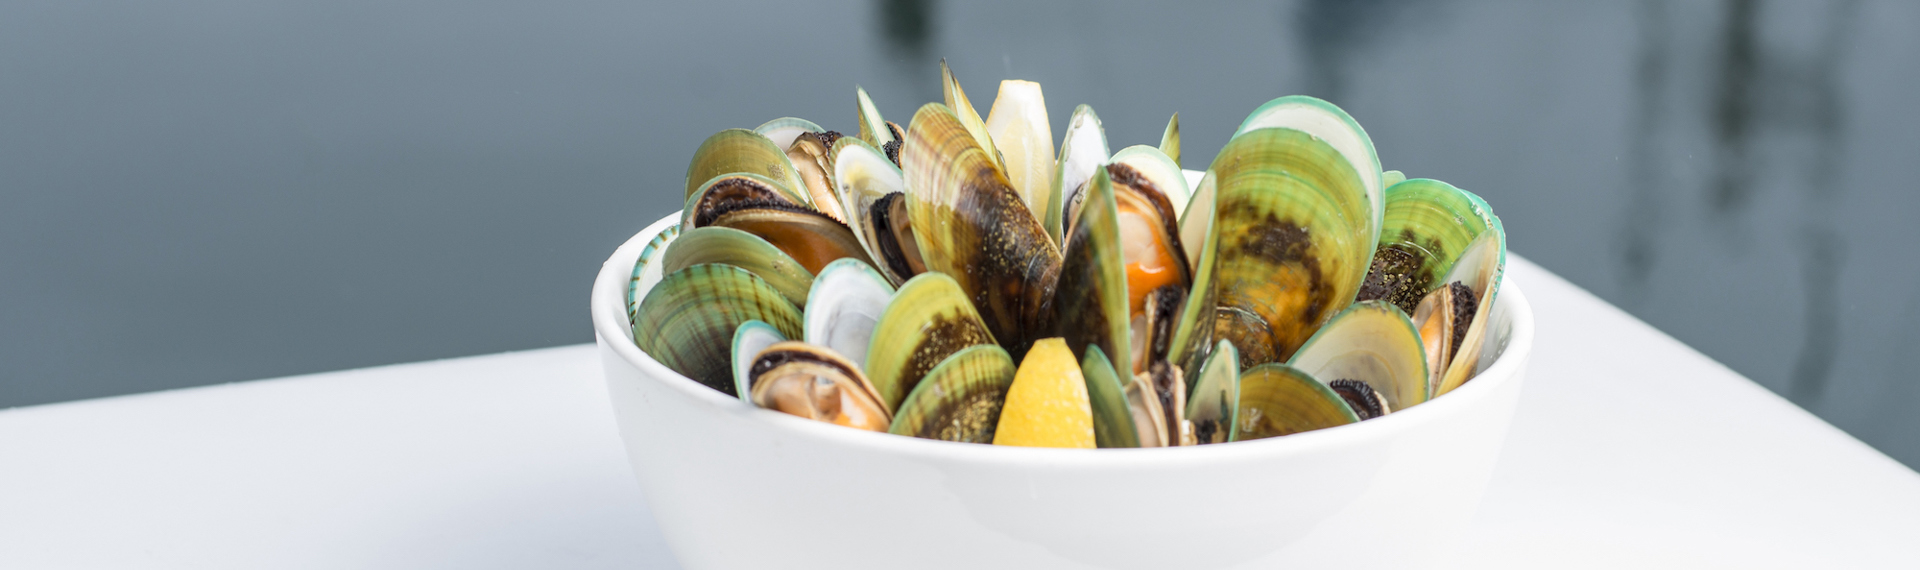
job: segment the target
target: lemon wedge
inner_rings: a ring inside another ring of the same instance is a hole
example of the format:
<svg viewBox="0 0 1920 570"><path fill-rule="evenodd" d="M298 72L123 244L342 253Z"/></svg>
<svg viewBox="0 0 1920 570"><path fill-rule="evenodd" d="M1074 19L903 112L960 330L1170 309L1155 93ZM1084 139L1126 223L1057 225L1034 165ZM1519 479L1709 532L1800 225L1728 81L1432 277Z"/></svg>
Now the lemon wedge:
<svg viewBox="0 0 1920 570"><path fill-rule="evenodd" d="M1071 351L1060 337L1037 341L1025 356L1017 370L999 419L993 443L999 445L1070 448L1096 448L1091 407L1084 378Z"/></svg>

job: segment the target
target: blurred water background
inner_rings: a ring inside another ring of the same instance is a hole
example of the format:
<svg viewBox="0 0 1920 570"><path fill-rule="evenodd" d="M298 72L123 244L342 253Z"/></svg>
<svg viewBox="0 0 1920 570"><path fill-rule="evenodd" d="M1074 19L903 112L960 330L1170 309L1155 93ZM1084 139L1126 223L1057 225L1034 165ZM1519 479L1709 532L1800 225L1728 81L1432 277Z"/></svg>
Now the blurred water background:
<svg viewBox="0 0 1920 570"><path fill-rule="evenodd" d="M585 307L589 281L614 245L679 205L686 159L707 134L791 114L854 131L853 86L864 85L888 117L904 122L921 102L939 100L937 61L946 57L984 112L1003 77L1042 81L1057 136L1074 104L1097 108L1114 147L1156 143L1169 113L1180 112L1188 166L1205 165L1248 111L1274 96L1304 92L1340 103L1370 131L1386 168L1449 181L1485 196L1504 219L1513 248L1912 466L1920 462L1920 378L1910 365L1920 344L1920 197L1905 174L1920 156L1920 4L1903 1L1508 2L1395 0L1125 4L1085 2L511 2L435 0L0 2L0 408L286 375L592 341ZM1593 359L1636 358L1594 345Z"/></svg>

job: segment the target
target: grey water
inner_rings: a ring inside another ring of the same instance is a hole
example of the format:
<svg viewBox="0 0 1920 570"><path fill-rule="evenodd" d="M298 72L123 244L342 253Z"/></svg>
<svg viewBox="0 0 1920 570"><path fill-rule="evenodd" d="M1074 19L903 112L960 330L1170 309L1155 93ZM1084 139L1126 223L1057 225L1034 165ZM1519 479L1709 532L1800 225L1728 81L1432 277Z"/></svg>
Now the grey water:
<svg viewBox="0 0 1920 570"><path fill-rule="evenodd" d="M0 2L0 406L15 406L590 341L585 294L601 260L624 238L679 206L686 159L708 133L790 115L853 130L853 86L864 85L887 116L904 121L921 102L940 100L937 61L947 59L984 110L1003 77L1041 81L1057 135L1076 103L1098 109L1114 147L1156 143L1169 114L1180 112L1188 164L1205 164L1248 110L1277 95L1304 93L1338 102L1370 131L1386 168L1449 181L1485 196L1506 222L1512 248L1910 465L1920 465L1920 384L1912 365L1920 339L1920 200L1908 173L1920 156L1920 4L1902 1L1505 2L1384 0L1151 4L932 1L639 3L410 0ZM1593 358L1635 358L1595 345Z"/></svg>

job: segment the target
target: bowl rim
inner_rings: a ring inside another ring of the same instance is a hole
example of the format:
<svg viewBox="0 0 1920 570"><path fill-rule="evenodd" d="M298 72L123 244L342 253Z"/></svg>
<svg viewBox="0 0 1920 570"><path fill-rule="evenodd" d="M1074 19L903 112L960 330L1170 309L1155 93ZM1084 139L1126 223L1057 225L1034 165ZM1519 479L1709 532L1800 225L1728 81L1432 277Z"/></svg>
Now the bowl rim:
<svg viewBox="0 0 1920 570"><path fill-rule="evenodd" d="M1161 467L1173 462L1232 462L1316 453L1324 449L1356 446L1394 437L1397 433L1414 430L1448 416L1480 408L1474 404L1491 397L1506 383L1519 381L1532 350L1535 331L1534 314L1526 298L1506 271L1496 303L1506 304L1511 327L1508 343L1493 363L1461 387L1418 406L1367 421L1286 436L1221 445L1095 450L1010 447L932 440L845 428L759 408L707 387L662 365L632 342L626 307L626 290L635 280L633 269L643 247L668 227L680 223L679 211L655 221L620 245L603 265L593 285L590 302L594 331L602 350L610 350L652 382L658 382L708 407L711 411L766 425L785 436L804 438L813 442L926 460L1033 467Z"/></svg>

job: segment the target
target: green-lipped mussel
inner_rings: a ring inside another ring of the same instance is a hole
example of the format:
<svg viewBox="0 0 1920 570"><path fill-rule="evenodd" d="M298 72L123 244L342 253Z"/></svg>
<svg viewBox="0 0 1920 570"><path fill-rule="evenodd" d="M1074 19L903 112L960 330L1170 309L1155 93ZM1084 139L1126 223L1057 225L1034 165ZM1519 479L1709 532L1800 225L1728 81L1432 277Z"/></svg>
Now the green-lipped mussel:
<svg viewBox="0 0 1920 570"><path fill-rule="evenodd" d="M627 302L634 343L668 368L755 406L858 429L960 442L1112 447L1165 447L1260 439L1378 418L1420 405L1468 382L1498 351L1490 312L1504 272L1505 232L1484 199L1443 182L1383 170L1370 138L1354 119L1331 103L1305 96L1279 97L1252 111L1192 186L1182 168L1180 116L1173 114L1156 146L1133 145L1112 153L1101 120L1088 105L1076 106L1055 146L1039 83L1005 81L984 120L951 69L942 62L942 101L921 106L904 129L882 117L866 90L858 88L849 136L795 116L714 134L696 149L686 173L682 219L642 252Z"/></svg>

